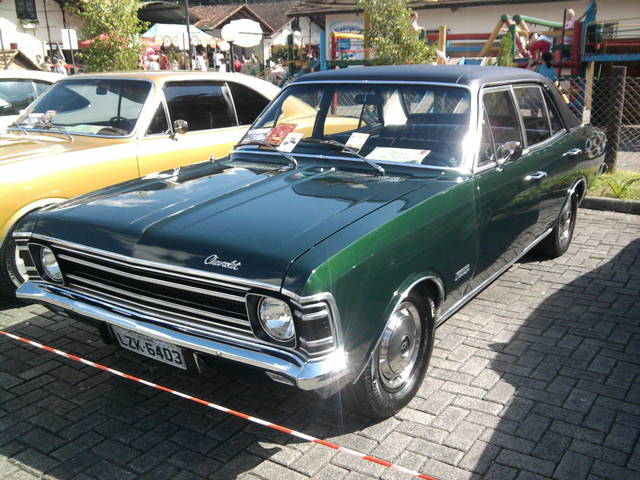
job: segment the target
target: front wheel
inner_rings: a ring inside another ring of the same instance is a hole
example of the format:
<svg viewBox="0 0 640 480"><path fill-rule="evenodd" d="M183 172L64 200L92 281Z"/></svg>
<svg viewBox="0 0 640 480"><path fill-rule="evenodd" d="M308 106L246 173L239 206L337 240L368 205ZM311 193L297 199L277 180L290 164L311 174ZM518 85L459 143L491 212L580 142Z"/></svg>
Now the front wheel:
<svg viewBox="0 0 640 480"><path fill-rule="evenodd" d="M565 203L562 209L556 225L551 232L538 246L538 251L545 256L549 258L556 258L564 254L568 249L571 243L575 227L577 211L577 200L576 195L572 195Z"/></svg>
<svg viewBox="0 0 640 480"><path fill-rule="evenodd" d="M400 302L392 312L378 344L362 374L356 383L350 385L345 392L347 403L351 409L358 413L372 417L385 418L392 416L409 403L419 388L427 370L433 347L435 322L435 303L429 298L424 298L412 293Z"/></svg>

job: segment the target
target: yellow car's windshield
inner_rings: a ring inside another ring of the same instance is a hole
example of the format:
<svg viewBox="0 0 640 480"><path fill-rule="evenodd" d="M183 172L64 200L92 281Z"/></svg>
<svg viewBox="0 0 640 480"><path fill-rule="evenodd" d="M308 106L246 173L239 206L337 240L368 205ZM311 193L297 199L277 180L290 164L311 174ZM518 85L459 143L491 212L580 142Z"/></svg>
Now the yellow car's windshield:
<svg viewBox="0 0 640 480"><path fill-rule="evenodd" d="M467 89L455 86L420 84L368 84L364 83L318 84L291 85L266 109L246 135L244 141L266 141L295 154L307 149L315 151L327 148L328 143L304 141L310 138L336 142L347 145L369 160L427 165L442 167L459 167L462 161L462 143L468 132L471 106L470 95ZM335 147L331 155L337 155Z"/></svg>
<svg viewBox="0 0 640 480"><path fill-rule="evenodd" d="M151 89L151 84L146 81L130 79L110 79L78 78L57 83L15 122L14 127L37 130L42 129L59 130L68 133L117 136L126 136L132 133L147 97Z"/></svg>

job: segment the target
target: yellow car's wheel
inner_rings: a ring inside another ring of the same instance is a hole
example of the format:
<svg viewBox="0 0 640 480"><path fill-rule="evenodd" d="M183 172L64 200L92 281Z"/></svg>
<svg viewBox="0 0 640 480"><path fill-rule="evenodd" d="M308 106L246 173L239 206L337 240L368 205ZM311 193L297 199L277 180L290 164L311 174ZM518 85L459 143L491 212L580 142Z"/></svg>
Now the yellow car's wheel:
<svg viewBox="0 0 640 480"><path fill-rule="evenodd" d="M21 259L12 235L14 230L10 230L0 248L0 295L14 297L16 289L26 280L26 271L24 263Z"/></svg>

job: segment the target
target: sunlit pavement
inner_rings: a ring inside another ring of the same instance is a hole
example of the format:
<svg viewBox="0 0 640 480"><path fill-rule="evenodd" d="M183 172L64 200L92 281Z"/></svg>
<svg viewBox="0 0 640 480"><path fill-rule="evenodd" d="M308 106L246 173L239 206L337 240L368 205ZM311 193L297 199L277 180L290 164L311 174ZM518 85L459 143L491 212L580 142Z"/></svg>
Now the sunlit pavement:
<svg viewBox="0 0 640 480"><path fill-rule="evenodd" d="M529 256L516 265L438 330L432 365L416 399L395 417L381 422L371 422L340 411L337 400L325 401L268 380L262 373L224 363L200 377L191 376L103 344L91 328L34 306L0 303L0 323L3 329L182 391L420 471L443 480L477 478L533 480L537 478L637 480L640 474L640 216L580 210L576 236L568 254L552 262ZM317 479L408 478L384 468L241 420L1 337L0 342L0 479L119 479L139 478L180 480L210 478Z"/></svg>

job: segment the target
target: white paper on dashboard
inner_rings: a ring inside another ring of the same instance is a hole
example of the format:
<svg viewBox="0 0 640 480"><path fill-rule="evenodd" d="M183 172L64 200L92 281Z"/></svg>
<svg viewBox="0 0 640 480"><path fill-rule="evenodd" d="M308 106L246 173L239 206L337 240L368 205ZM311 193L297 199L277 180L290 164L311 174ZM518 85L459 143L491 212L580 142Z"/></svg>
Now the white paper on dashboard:
<svg viewBox="0 0 640 480"><path fill-rule="evenodd" d="M385 147L375 147L373 151L366 156L367 159L385 161L409 163L414 163L419 164L426 156L430 154L431 150L416 149Z"/></svg>
<svg viewBox="0 0 640 480"><path fill-rule="evenodd" d="M353 150L358 151L363 147L370 135L366 133L353 132L350 136L345 145Z"/></svg>
<svg viewBox="0 0 640 480"><path fill-rule="evenodd" d="M300 141L303 137L303 133L290 132L285 138L280 145L277 146L277 150L285 152L292 152L295 147Z"/></svg>

